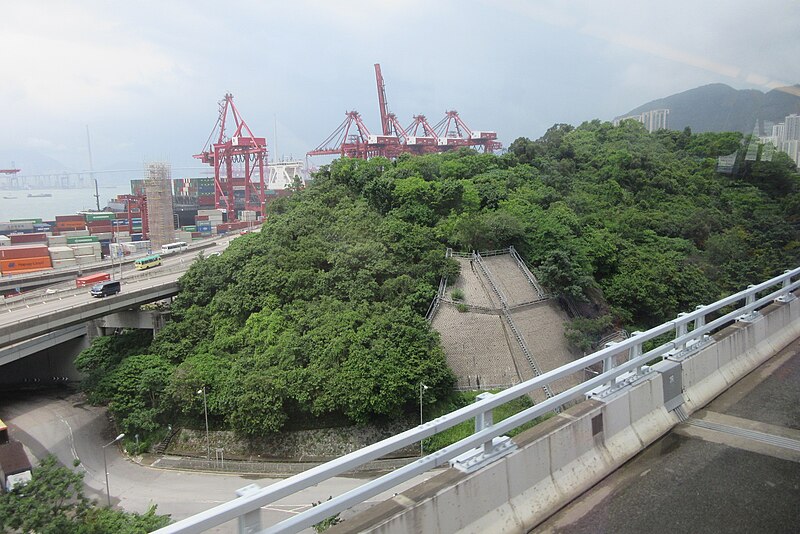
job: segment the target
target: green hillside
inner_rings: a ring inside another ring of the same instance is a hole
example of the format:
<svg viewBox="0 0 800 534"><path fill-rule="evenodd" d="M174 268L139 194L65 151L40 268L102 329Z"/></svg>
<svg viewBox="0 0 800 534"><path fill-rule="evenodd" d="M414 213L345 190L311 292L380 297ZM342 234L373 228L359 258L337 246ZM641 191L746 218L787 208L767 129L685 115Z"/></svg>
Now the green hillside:
<svg viewBox="0 0 800 534"><path fill-rule="evenodd" d="M197 389L206 386L211 424L255 436L314 421L361 423L398 417L418 410L418 383L431 386L429 403L449 398L453 381L437 337L423 317L442 275L454 276L455 265L444 257L445 250L495 249L513 244L552 290L576 298L603 293L613 312L612 321L631 329L644 329L792 267L800 260L798 175L784 154L772 161L743 164L734 177L715 173L715 157L740 148L741 134L646 133L638 123L626 123L619 127L596 121L576 127L556 125L537 141L520 138L501 156L463 151L445 154L364 161L343 159L321 169L312 186L274 204L261 232L237 238L223 255L197 261L181 280L181 292L173 306L173 320L150 342L133 335L98 339L77 362L87 373L92 401L106 402L125 432L150 432L180 419L202 422L203 404Z"/></svg>

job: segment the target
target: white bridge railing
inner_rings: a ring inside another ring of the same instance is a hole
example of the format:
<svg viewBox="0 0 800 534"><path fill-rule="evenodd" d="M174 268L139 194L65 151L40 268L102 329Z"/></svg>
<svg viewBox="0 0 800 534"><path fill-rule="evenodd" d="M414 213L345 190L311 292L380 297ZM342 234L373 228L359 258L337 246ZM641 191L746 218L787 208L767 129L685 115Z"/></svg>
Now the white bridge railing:
<svg viewBox="0 0 800 534"><path fill-rule="evenodd" d="M165 527L159 533L192 533L201 532L238 518L240 532L297 532L392 488L433 468L444 465L460 455L477 448L485 455L498 446L492 440L573 400L580 399L598 386L614 384L616 377L632 372L642 375L649 373L648 363L667 354L679 352L705 340L707 335L737 320L746 321L756 317L759 309L775 301L788 302L794 298L792 292L800 286L800 281L791 281L800 275L800 267L772 279L706 306L699 306L693 312L681 314L674 320L665 323L530 380L513 386L495 395L486 395L478 402L304 472L263 488L252 485L237 491L240 497ZM410 463L405 466L263 530L260 524L260 508L353 469L375 459L429 437L470 419L476 419L476 432L469 437ZM604 372L576 386L500 422L491 424L492 409L541 388L599 362L604 363ZM671 339L643 353L642 344L668 334L673 335ZM616 355L626 355L628 360L615 366Z"/></svg>

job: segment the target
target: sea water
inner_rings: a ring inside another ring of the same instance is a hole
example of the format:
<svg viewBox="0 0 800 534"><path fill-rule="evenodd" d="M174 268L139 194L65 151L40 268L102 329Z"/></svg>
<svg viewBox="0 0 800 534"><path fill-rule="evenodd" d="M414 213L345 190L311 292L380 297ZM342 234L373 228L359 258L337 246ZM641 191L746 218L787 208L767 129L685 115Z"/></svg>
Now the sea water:
<svg viewBox="0 0 800 534"><path fill-rule="evenodd" d="M8 221L12 219L39 218L45 221L53 221L56 215L70 215L85 210L97 210L94 188L77 189L6 190L0 190L0 221ZM109 200L121 194L130 194L130 185L125 185L99 187L100 209L104 208ZM28 197L29 194L35 195L49 193L52 197Z"/></svg>

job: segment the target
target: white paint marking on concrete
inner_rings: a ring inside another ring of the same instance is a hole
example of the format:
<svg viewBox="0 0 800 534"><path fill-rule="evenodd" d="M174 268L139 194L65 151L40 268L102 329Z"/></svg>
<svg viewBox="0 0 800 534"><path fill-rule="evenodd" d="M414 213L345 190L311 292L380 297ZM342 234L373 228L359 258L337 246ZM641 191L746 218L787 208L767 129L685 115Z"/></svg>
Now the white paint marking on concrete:
<svg viewBox="0 0 800 534"><path fill-rule="evenodd" d="M75 460L80 461L76 448L75 443L73 431L70 424L59 414L59 418L63 424L67 427L70 446L70 450L72 455ZM90 471L81 463L78 466L78 468L86 472Z"/></svg>

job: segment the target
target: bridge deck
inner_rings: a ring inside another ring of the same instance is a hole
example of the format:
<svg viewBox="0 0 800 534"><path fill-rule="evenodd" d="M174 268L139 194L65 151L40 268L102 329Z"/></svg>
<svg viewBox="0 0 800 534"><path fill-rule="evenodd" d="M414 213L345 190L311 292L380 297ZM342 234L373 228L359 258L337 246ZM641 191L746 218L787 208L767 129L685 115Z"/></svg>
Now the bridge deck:
<svg viewBox="0 0 800 534"><path fill-rule="evenodd" d="M796 340L688 420L538 527L532 532L594 533L600 531L622 533L652 532L670 534L680 531L707 532L796 532L800 519L800 449L800 428L800 340Z"/></svg>

